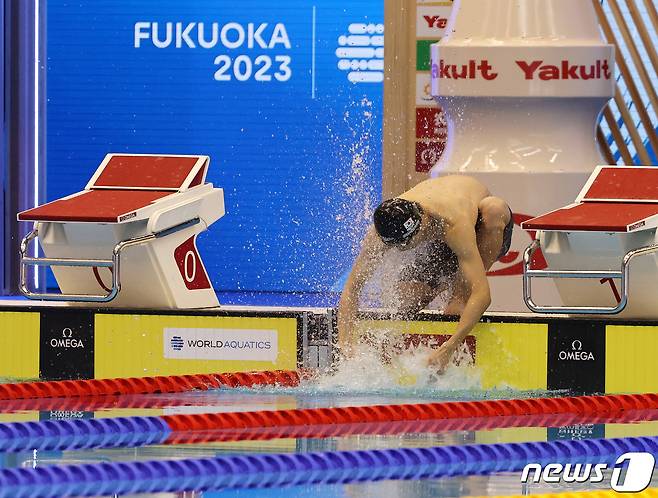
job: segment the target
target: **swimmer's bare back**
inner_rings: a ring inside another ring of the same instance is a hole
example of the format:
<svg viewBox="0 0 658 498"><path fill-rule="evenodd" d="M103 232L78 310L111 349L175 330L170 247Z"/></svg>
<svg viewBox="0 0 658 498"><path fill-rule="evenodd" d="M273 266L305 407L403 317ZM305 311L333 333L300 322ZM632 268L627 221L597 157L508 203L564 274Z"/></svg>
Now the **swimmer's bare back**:
<svg viewBox="0 0 658 498"><path fill-rule="evenodd" d="M452 337L431 355L429 365L441 372L447 365L458 346L479 320L491 302L490 292L486 272L498 255L503 245L503 229L509 221L510 214L508 206L503 200L491 196L487 188L475 178L458 175L452 175L424 181L397 197L419 205L418 211L407 220L401 218L406 224L418 217L415 231L399 245L399 250L412 250L426 240L441 240L456 255L459 267L458 291L454 293L463 298L458 307L459 321ZM374 225L365 236L360 252L351 271L342 294L338 309L339 348L349 357L358 339L356 327L359 295L366 282L381 263L386 252L397 245L387 243ZM478 221L481 229L476 231ZM437 290L430 287L430 292Z"/></svg>
<svg viewBox="0 0 658 498"><path fill-rule="evenodd" d="M441 219L451 225L467 222L472 226L476 221L478 214L478 207L481 201L491 195L487 187L473 177L458 175L451 175L426 180L418 184L403 194L399 195L400 198L421 203L428 215L436 219Z"/></svg>

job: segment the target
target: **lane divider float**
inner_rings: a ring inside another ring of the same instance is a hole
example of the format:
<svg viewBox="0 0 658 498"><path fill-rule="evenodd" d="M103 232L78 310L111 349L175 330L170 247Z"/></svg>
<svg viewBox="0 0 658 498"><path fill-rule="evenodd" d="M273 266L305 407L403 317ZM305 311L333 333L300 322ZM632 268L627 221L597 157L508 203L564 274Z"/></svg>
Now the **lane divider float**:
<svg viewBox="0 0 658 498"><path fill-rule="evenodd" d="M278 385L288 387L298 386L300 378L298 373L294 371L264 371L262 372L243 372L145 377L124 378L26 382L0 384L0 400L9 400L51 398L63 398L93 396L137 394L168 393L176 393L223 388L248 387L268 385Z"/></svg>
<svg viewBox="0 0 658 498"><path fill-rule="evenodd" d="M386 480L414 480L520 471L527 463L614 463L620 455L629 452L647 452L658 456L658 437L638 437L632 438L517 443L351 451L231 456L211 458L107 463L61 466L57 465L32 468L16 468L0 470L0 498L51 498L215 490L221 489L277 488L289 486L367 482Z"/></svg>

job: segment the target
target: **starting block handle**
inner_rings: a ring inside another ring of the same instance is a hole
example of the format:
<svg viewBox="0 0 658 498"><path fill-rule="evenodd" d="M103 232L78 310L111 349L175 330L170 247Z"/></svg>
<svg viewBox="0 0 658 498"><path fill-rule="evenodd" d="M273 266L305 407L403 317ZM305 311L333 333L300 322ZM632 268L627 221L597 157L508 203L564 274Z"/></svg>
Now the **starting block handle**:
<svg viewBox="0 0 658 498"><path fill-rule="evenodd" d="M541 246L538 237L524 250L523 261L523 297L526 305L532 312L552 314L562 313L583 314L617 314L624 310L628 302L630 261L635 257L649 254L658 251L658 245L645 246L629 251L623 258L620 271L556 270L530 270L533 253ZM565 278L588 279L602 279L606 278L617 279L621 280L621 293L619 303L615 306L556 306L538 305L532 300L531 278Z"/></svg>
<svg viewBox="0 0 658 498"><path fill-rule="evenodd" d="M194 218L180 224L152 234L122 241L116 244L112 253L112 259L108 260L100 259L47 258L27 257L29 243L38 237L38 229L35 228L23 238L20 247L20 283L19 288L22 294L29 299L37 300L60 301L94 302L103 303L113 300L118 294L121 288L120 275L121 252L126 248L148 242L155 239L167 236L200 223L200 218ZM27 281L27 271L28 266L53 266L76 267L105 267L111 269L112 277L112 286L107 294L75 294L53 293L38 293L30 290Z"/></svg>

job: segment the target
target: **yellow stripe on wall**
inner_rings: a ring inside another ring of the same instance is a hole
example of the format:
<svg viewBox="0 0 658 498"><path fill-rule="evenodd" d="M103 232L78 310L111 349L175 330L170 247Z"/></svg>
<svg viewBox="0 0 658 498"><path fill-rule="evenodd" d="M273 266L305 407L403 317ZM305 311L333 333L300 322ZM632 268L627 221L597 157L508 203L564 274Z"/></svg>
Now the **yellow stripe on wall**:
<svg viewBox="0 0 658 498"><path fill-rule="evenodd" d="M40 411L25 411L27 412L5 413L0 414L0 423L25 422L31 422L40 420Z"/></svg>
<svg viewBox="0 0 658 498"><path fill-rule="evenodd" d="M476 365L481 369L482 379L482 389L507 387L526 390L547 388L547 360L548 328L547 324L527 323L491 323L478 325L475 330L477 339Z"/></svg>
<svg viewBox="0 0 658 498"><path fill-rule="evenodd" d="M18 380L25 379L38 379L39 373L40 313L31 312L0 312L0 377Z"/></svg>
<svg viewBox="0 0 658 498"><path fill-rule="evenodd" d="M500 428L489 430L479 430L475 432L475 443L480 444L509 443L526 442L545 442L548 438L548 432L546 427L512 427L510 428Z"/></svg>
<svg viewBox="0 0 658 498"><path fill-rule="evenodd" d="M629 393L658 392L658 326L607 325L606 330L606 393Z"/></svg>
<svg viewBox="0 0 658 498"><path fill-rule="evenodd" d="M96 314L95 319L95 378L101 378L231 372L244 371L287 370L295 370L297 365L297 320L292 318L226 317L159 315L134 315ZM276 361L250 361L164 358L164 328L231 329L253 329L276 330L278 337L278 353Z"/></svg>
<svg viewBox="0 0 658 498"><path fill-rule="evenodd" d="M637 437L656 436L658 433L658 421L642 421L637 423L609 423L605 424L605 437L608 438Z"/></svg>

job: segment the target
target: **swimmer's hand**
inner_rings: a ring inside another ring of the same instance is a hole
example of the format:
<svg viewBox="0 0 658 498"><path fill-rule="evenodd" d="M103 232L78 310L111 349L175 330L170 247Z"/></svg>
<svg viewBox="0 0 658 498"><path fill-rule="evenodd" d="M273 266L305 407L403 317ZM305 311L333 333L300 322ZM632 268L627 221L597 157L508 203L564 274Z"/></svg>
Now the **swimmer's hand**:
<svg viewBox="0 0 658 498"><path fill-rule="evenodd" d="M440 374L444 373L451 361L457 348L448 342L446 342L433 352L431 354L428 360L428 367Z"/></svg>

